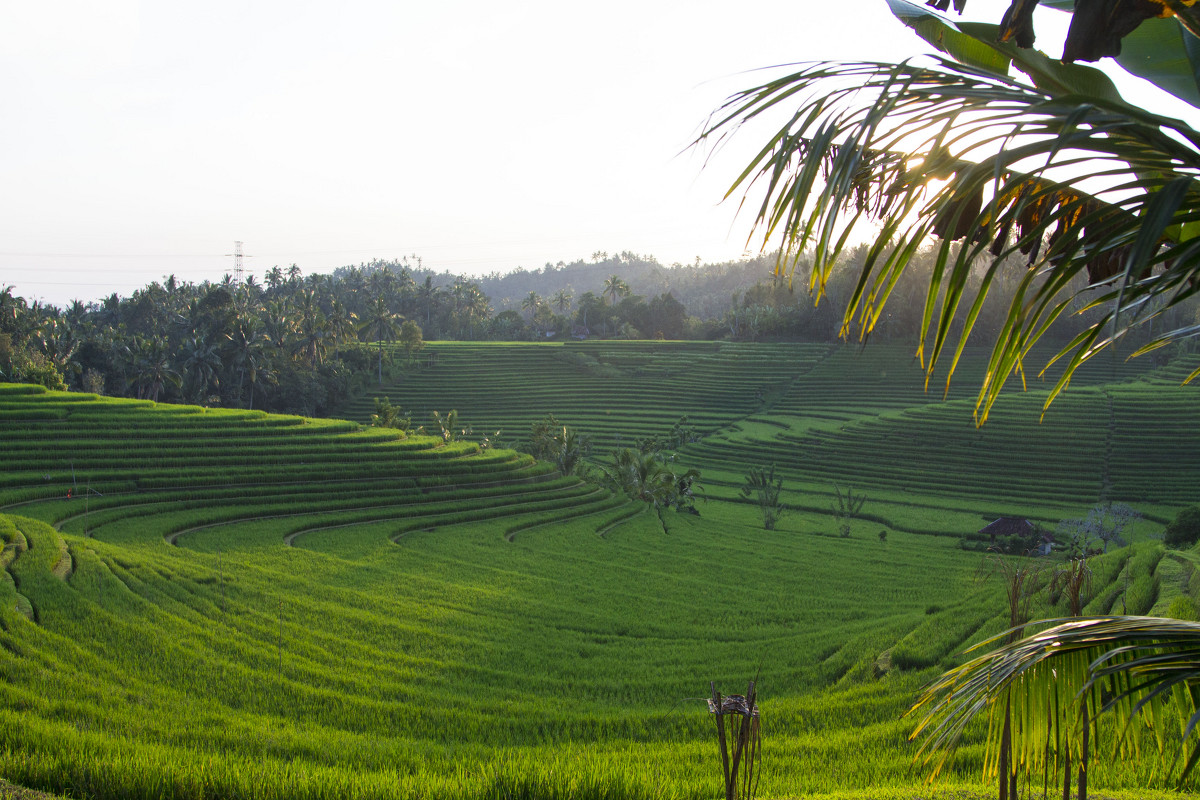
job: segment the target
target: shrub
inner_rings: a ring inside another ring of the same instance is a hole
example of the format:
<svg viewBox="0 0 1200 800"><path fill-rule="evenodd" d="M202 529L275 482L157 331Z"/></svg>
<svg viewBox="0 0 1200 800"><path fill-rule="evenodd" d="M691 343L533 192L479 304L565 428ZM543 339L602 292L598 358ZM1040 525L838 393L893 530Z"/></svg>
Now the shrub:
<svg viewBox="0 0 1200 800"><path fill-rule="evenodd" d="M833 513L838 522L838 530L841 538L848 538L851 534L850 520L858 515L868 498L864 495L854 496L852 488L848 487L844 497L840 491L840 488L835 485L835 492L836 500L831 507Z"/></svg>
<svg viewBox="0 0 1200 800"><path fill-rule="evenodd" d="M1164 542L1168 547L1179 548L1189 547L1200 540L1200 506L1191 506L1180 511L1172 521L1166 527L1164 533Z"/></svg>
<svg viewBox="0 0 1200 800"><path fill-rule="evenodd" d="M67 388L62 374L55 364L38 351L25 351L17 350L12 360L12 370L14 374L14 378L22 382L41 385L49 389L63 391Z"/></svg>
<svg viewBox="0 0 1200 800"><path fill-rule="evenodd" d="M780 497L783 479L775 475L775 466L773 463L769 469L759 466L752 466L745 476L745 482L740 489L741 496L755 499L760 508L765 530L773 530L784 510Z"/></svg>

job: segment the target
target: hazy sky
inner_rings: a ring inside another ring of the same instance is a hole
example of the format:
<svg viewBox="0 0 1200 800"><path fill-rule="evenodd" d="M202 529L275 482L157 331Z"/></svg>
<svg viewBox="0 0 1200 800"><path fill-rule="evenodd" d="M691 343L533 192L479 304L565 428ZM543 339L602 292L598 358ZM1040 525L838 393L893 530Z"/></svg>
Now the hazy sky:
<svg viewBox="0 0 1200 800"><path fill-rule="evenodd" d="M425 2L349 0L342 2L135 2L131 0L0 0L0 282L26 297L57 303L130 291L169 273L196 282L233 271L233 240L245 241L246 271L260 276L275 264L321 273L349 263L419 254L429 267L473 274L586 258L596 250L651 253L664 263L728 259L744 252L745 228L719 198L740 163L734 152L702 171L698 154L680 154L708 113L732 92L755 81L745 70L786 62L815 59L898 60L930 49L889 14L884 1L748 0L741 2ZM970 0L968 17L998 21L1007 0Z"/></svg>

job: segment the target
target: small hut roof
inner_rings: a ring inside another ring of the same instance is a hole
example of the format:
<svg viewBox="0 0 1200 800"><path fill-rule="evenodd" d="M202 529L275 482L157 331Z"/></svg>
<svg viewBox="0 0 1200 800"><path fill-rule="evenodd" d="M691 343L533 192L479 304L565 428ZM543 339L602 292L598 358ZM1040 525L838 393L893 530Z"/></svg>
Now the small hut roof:
<svg viewBox="0 0 1200 800"><path fill-rule="evenodd" d="M981 529L978 533L992 537L999 536L1010 536L1014 535L1027 536L1033 532L1035 526L1026 519L1017 517L1001 517Z"/></svg>

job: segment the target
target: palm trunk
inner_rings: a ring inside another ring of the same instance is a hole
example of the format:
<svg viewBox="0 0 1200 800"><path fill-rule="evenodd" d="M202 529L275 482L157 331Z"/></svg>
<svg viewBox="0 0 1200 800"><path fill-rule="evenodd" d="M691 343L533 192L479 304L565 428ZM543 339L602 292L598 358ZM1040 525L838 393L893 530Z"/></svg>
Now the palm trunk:
<svg viewBox="0 0 1200 800"><path fill-rule="evenodd" d="M1089 712L1086 697L1082 701L1081 715L1082 719L1082 735L1079 759L1078 788L1078 800L1087 800L1087 776L1089 737Z"/></svg>
<svg viewBox="0 0 1200 800"><path fill-rule="evenodd" d="M1011 736L1011 723L1010 700L1006 698L1006 707L1000 747L998 769L998 792L999 800L1010 800L1009 789L1010 780ZM1017 800L1014 796L1011 800Z"/></svg>
<svg viewBox="0 0 1200 800"><path fill-rule="evenodd" d="M1064 742L1063 767L1064 780L1063 791L1063 800L1070 800L1071 776L1071 763L1069 742Z"/></svg>

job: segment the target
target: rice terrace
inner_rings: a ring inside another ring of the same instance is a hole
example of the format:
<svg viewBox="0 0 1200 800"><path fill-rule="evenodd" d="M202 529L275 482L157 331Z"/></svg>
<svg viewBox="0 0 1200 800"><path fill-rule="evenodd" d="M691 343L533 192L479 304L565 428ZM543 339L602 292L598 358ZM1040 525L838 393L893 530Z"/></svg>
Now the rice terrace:
<svg viewBox="0 0 1200 800"><path fill-rule="evenodd" d="M763 1L711 9L676 4L304 3L0 3L5 120L0 265L0 800L1163 800L1200 795L1200 10L1193 0L1011 0L884 0L876 5Z"/></svg>
<svg viewBox="0 0 1200 800"><path fill-rule="evenodd" d="M757 797L982 797L983 726L969 732L947 774L929 789L913 764L912 719L903 717L921 687L977 642L1009 627L1002 582L981 576L987 522L1008 516L1053 527L1107 497L1134 503L1142 515L1121 546L1093 559L1095 580L1087 613L1156 613L1196 607L1195 551L1166 551L1156 537L1200 482L1200 407L1180 380L1193 363L1095 360L1038 424L1045 389L1006 393L983 429L973 426L968 386L985 355L971 354L949 399L927 393L905 347L599 340L567 344L430 342L420 362L374 393L403 399L414 418L452 406L477 435L446 437L366 425L372 394L349 403L342 421L126 400L0 383L5 462L0 477L5 568L0 607L0 775L14 783L78 797L708 798L723 793L719 751L705 701L711 681L728 695L756 680L762 712ZM506 447L504 430L525 431L547 414L594 437L593 462L625 443L687 427L671 454L703 475L692 513L664 512ZM1133 759L1095 758L1090 781L1113 796L1146 797L1149 785L1168 790L1163 754ZM782 480L782 517L766 531L757 505L740 490L749 468L772 464ZM1041 586L1033 617L1064 616L1063 601ZM867 498L856 515L838 518L837 501L851 491ZM483 430L500 434L487 450L477 443Z"/></svg>

